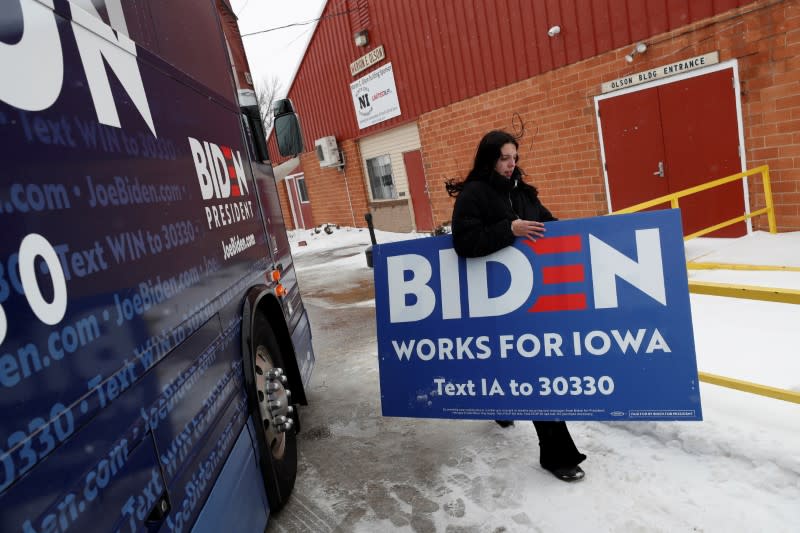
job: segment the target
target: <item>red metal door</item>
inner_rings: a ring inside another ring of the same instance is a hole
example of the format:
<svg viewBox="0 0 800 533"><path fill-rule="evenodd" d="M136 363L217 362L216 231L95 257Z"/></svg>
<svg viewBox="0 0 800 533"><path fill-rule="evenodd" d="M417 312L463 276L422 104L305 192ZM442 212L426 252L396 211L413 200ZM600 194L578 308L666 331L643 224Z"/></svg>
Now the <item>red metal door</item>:
<svg viewBox="0 0 800 533"><path fill-rule="evenodd" d="M296 176L294 181L303 221L302 227L307 229L313 226L313 216L312 209L307 190L307 183L304 174Z"/></svg>
<svg viewBox="0 0 800 533"><path fill-rule="evenodd" d="M665 160L661 118L659 109L657 88L653 88L599 101L599 107L611 205L612 211L631 206L669 193L669 182L658 172Z"/></svg>
<svg viewBox="0 0 800 533"><path fill-rule="evenodd" d="M421 152L418 150L402 153L408 181L415 221L416 231L433 231L433 218L421 156Z"/></svg>
<svg viewBox="0 0 800 533"><path fill-rule="evenodd" d="M296 228L306 228L303 217L303 214L295 182L295 176L288 176L284 179L286 186L293 218L293 221Z"/></svg>
<svg viewBox="0 0 800 533"><path fill-rule="evenodd" d="M738 121L732 69L723 70L599 101L599 105L612 211L621 208L740 172ZM685 235L744 214L744 192L740 181L686 198L680 200ZM709 234L715 237L741 236L747 232L743 222Z"/></svg>
<svg viewBox="0 0 800 533"><path fill-rule="evenodd" d="M733 83L733 69L726 69L658 87L667 164L665 170L671 191L675 192L709 181L742 172L741 166L735 93ZM693 195L680 200L685 235L744 214L745 210L742 182L737 181L727 185ZM742 222L708 235L716 237L735 237L746 234L746 224Z"/></svg>

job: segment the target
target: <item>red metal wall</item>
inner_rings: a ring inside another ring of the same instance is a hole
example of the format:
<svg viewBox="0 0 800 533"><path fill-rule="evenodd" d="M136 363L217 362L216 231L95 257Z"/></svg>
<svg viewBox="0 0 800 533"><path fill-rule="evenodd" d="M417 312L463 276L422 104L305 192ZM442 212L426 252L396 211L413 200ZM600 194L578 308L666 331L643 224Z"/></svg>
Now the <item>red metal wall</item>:
<svg viewBox="0 0 800 533"><path fill-rule="evenodd" d="M414 119L421 114L479 94L661 34L742 5L750 4L754 0L329 0L289 92L301 115L307 151L313 148L314 139L333 134L338 139L350 139L384 130ZM379 44L384 46L386 57L380 64L392 62L402 115L363 130L358 128L349 87L350 83L373 70L375 66L353 77L349 71L349 64ZM369 45L364 48L355 47L352 34L363 29L369 30ZM561 33L553 39L547 36L547 29L554 25L561 26ZM270 139L270 154L278 155L274 140Z"/></svg>

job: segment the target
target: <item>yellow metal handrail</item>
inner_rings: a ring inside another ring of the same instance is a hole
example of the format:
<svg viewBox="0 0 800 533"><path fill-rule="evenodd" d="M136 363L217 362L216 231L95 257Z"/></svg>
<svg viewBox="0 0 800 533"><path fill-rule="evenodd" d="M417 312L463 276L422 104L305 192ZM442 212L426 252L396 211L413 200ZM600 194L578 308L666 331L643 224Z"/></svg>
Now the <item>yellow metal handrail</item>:
<svg viewBox="0 0 800 533"><path fill-rule="evenodd" d="M794 266L762 265L739 264L731 263L699 262L687 261L687 269L692 270L731 270L754 271L796 272L800 272L800 267Z"/></svg>
<svg viewBox="0 0 800 533"><path fill-rule="evenodd" d="M770 234L777 231L768 165L763 165L747 171L708 182L704 184L686 189L613 212L612 214L620 214L637 212L669 202L672 208L678 208L680 198L736 181L755 174L761 174L765 197L766 207L720 223L685 236L683 240L689 240L737 223L767 213ZM800 304L800 291L788 289L779 289L740 285L732 285L707 282L689 281L689 290L693 293L796 304ZM704 372L697 372L700 381L750 393L800 404L800 392L777 388ZM726 265L714 264L705 268L729 268L746 269L745 265ZM773 270L796 270L792 267L762 267L756 266L751 269ZM703 268L700 263L688 263L690 268Z"/></svg>
<svg viewBox="0 0 800 533"><path fill-rule="evenodd" d="M764 301L793 304L800 305L800 290L781 288L762 287L758 286L729 284L690 280L688 283L690 293Z"/></svg>
<svg viewBox="0 0 800 533"><path fill-rule="evenodd" d="M784 303L800 305L800 290L717 283L696 281L690 280L688 284L690 293ZM704 372L698 372L699 380L705 382L750 393L800 404L800 392L777 388Z"/></svg>
<svg viewBox="0 0 800 533"><path fill-rule="evenodd" d="M763 214L767 214L770 233L777 233L777 228L768 165L763 165L753 169L733 175L718 179L644 202L622 209L613 212L612 214L621 214L637 212L669 202L672 208L679 208L679 199L694 194L740 180L752 175L761 174L765 197L766 207L755 211L745 213L741 216L733 218L683 237L685 241L711 233L717 230Z"/></svg>
<svg viewBox="0 0 800 533"><path fill-rule="evenodd" d="M698 372L700 381L741 391L781 400L790 402L800 404L800 392L777 388L736 379L703 372Z"/></svg>

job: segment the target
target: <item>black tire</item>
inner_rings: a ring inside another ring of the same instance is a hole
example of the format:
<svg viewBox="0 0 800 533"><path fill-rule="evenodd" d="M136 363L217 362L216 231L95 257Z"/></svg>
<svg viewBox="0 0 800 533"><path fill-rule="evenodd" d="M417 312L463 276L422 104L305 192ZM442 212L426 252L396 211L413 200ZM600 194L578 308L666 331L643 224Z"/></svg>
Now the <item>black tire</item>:
<svg viewBox="0 0 800 533"><path fill-rule="evenodd" d="M296 408L291 407L290 392L284 387L286 379L274 378L275 374L282 374L283 358L275 334L266 319L257 318L254 325L251 349L251 360L247 362L248 384L252 384L251 414L255 423L262 473L271 512L275 512L282 508L288 500L295 483L297 468L297 447L295 425L293 418ZM275 402L280 403L276 408Z"/></svg>

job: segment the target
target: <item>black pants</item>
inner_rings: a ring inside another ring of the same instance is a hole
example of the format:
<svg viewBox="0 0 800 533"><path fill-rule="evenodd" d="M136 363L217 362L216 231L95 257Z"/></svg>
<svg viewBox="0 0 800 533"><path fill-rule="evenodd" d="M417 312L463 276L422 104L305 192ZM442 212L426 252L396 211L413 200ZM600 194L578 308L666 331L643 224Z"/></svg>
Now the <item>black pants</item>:
<svg viewBox="0 0 800 533"><path fill-rule="evenodd" d="M543 468L550 470L558 468L572 467L577 465L586 459L585 455L579 452L573 441L565 422L561 421L533 421L539 439L540 453L540 463Z"/></svg>

